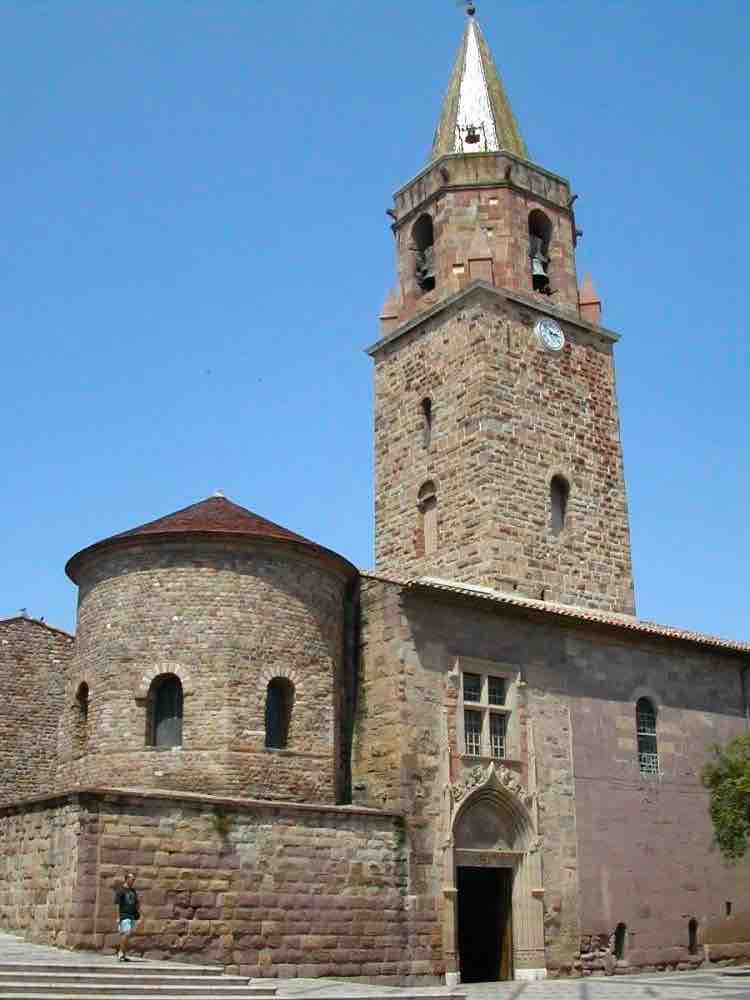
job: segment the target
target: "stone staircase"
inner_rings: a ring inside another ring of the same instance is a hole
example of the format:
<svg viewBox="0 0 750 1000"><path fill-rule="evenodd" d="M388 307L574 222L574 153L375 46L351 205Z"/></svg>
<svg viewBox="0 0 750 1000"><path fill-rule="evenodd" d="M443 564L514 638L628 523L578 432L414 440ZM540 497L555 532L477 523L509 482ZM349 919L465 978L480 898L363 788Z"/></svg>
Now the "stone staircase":
<svg viewBox="0 0 750 1000"><path fill-rule="evenodd" d="M135 959L128 963L119 963L113 960L111 965L83 961L74 963L0 962L0 998L6 1000L141 1000L148 998L178 998L182 1000L250 1000L276 996L276 986L238 976L224 975L217 967L176 965L171 963L142 962Z"/></svg>

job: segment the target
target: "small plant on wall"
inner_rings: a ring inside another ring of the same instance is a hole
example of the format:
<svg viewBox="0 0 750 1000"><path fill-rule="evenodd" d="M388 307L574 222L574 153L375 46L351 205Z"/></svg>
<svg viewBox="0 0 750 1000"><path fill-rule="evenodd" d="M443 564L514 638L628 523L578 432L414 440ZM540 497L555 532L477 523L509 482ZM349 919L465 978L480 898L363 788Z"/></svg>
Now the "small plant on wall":
<svg viewBox="0 0 750 1000"><path fill-rule="evenodd" d="M226 839L231 831L233 824L233 818L224 810L220 808L215 808L211 816L212 825L215 831L222 839Z"/></svg>

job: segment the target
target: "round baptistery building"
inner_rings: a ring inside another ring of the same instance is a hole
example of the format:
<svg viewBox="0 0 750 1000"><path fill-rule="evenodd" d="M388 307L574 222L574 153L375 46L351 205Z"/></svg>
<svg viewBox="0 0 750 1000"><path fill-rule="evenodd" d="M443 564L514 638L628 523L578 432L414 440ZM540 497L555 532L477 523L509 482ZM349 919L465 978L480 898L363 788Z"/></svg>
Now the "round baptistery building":
<svg viewBox="0 0 750 1000"><path fill-rule="evenodd" d="M345 748L352 675L351 640L347 632L358 571L346 559L237 505L219 494L175 513L97 543L75 554L65 569L79 589L76 655L68 681L58 781L63 786L181 790L234 797L331 803L343 800L347 780Z"/></svg>

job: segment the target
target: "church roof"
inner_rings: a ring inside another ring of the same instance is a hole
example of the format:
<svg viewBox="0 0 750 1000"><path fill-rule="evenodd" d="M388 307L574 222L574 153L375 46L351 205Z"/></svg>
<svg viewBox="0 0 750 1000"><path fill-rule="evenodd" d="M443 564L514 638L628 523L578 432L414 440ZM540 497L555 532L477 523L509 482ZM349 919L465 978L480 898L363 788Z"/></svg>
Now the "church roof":
<svg viewBox="0 0 750 1000"><path fill-rule="evenodd" d="M471 13L461 42L435 134L430 161L447 154L466 152L495 152L504 150L526 159L530 157L491 53L475 17ZM471 143L466 141L469 127L475 129L480 141Z"/></svg>
<svg viewBox="0 0 750 1000"><path fill-rule="evenodd" d="M375 571L361 574L367 578L380 580L409 590L447 594L466 599L474 599L498 605L503 605L578 622L602 625L664 639L680 641L740 654L750 655L750 643L726 639L695 631L681 629L621 613L561 604L497 590L493 588L434 577L404 578Z"/></svg>
<svg viewBox="0 0 750 1000"><path fill-rule="evenodd" d="M355 567L338 554L231 501L221 494L217 494L170 514L100 541L76 553L66 564L66 573L76 584L79 569L83 559L90 554L107 548L124 547L149 542L169 541L179 538L223 538L264 540L290 544L306 549L319 556L335 562L348 573L356 572Z"/></svg>

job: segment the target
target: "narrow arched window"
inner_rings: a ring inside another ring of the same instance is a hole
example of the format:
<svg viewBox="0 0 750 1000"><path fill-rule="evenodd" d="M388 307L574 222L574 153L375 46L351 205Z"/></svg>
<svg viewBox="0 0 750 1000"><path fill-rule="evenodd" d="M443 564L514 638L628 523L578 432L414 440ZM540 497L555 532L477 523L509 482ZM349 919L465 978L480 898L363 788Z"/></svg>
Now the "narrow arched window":
<svg viewBox="0 0 750 1000"><path fill-rule="evenodd" d="M430 215L425 213L418 218L411 230L412 247L415 257L414 273L417 285L424 293L433 290L436 283L434 259L434 232L432 219Z"/></svg>
<svg viewBox="0 0 750 1000"><path fill-rule="evenodd" d="M613 950L615 958L619 960L624 959L626 951L627 935L627 926L623 923L619 923L615 929Z"/></svg>
<svg viewBox="0 0 750 1000"><path fill-rule="evenodd" d="M689 944L689 954L698 954L698 920L694 917L689 920L688 926Z"/></svg>
<svg viewBox="0 0 750 1000"><path fill-rule="evenodd" d="M656 726L657 718L656 709L648 698L640 698L636 706L636 722L639 768L641 774L652 775L659 773L659 763Z"/></svg>
<svg viewBox="0 0 750 1000"><path fill-rule="evenodd" d="M73 724L73 747L75 753L84 753L87 747L88 737L89 703L90 697L89 688L86 682L82 682L79 686L75 698Z"/></svg>
<svg viewBox="0 0 750 1000"><path fill-rule="evenodd" d="M151 744L156 747L180 747L182 743L183 713L183 691L181 681L176 675L168 674L159 676L152 682L149 701L151 710Z"/></svg>
<svg viewBox="0 0 750 1000"><path fill-rule="evenodd" d="M565 527L567 512L569 493L569 485L567 480L561 475L554 475L550 483L551 532L554 536L558 536Z"/></svg>
<svg viewBox="0 0 750 1000"><path fill-rule="evenodd" d="M549 273L550 263L549 248L552 231L552 223L542 210L535 209L530 213L528 222L529 232L529 255L532 284L533 290L546 294L551 294Z"/></svg>
<svg viewBox="0 0 750 1000"><path fill-rule="evenodd" d="M421 521L420 542L423 555L433 554L438 548L437 507L437 494L434 482L428 481L420 488L418 496L418 507Z"/></svg>
<svg viewBox="0 0 750 1000"><path fill-rule="evenodd" d="M266 735L265 747L273 749L284 749L288 743L294 698L294 686L287 678L277 677L268 682L265 717Z"/></svg>
<svg viewBox="0 0 750 1000"><path fill-rule="evenodd" d="M79 687L76 696L76 703L78 719L84 725L88 723L89 700L89 688L86 682L82 682Z"/></svg>
<svg viewBox="0 0 750 1000"><path fill-rule="evenodd" d="M423 424L422 428L423 432L423 444L425 448L429 448L431 443L432 425L433 416L432 411L432 400L426 396L421 403L421 407Z"/></svg>

